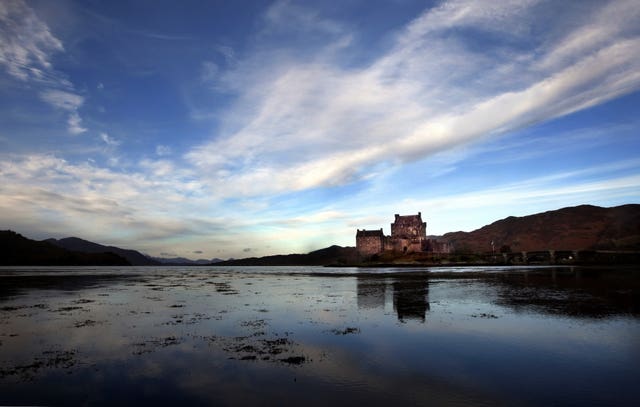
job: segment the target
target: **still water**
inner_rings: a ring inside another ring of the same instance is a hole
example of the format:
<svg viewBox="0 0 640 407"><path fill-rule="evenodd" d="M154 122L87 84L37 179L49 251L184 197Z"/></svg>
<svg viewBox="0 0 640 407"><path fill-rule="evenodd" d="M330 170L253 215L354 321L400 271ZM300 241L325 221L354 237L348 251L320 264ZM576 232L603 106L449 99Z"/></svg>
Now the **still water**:
<svg viewBox="0 0 640 407"><path fill-rule="evenodd" d="M188 404L193 405L314 405L366 403L370 405L620 405L638 405L640 394L640 272L632 269L553 268L380 269L280 268L150 267L142 268L0 268L0 405Z"/></svg>

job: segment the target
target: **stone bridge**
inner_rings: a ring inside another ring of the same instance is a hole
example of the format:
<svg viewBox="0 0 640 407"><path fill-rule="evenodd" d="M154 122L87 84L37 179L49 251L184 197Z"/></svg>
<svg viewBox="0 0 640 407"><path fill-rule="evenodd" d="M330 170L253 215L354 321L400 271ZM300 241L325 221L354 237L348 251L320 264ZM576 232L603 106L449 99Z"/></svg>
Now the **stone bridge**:
<svg viewBox="0 0 640 407"><path fill-rule="evenodd" d="M553 250L544 250L542 251L527 251L507 253L502 253L503 260L507 263L535 264L540 263L545 264L568 263L579 261L579 251L563 250L564 251Z"/></svg>
<svg viewBox="0 0 640 407"><path fill-rule="evenodd" d="M539 251L527 251L504 253L488 253L483 255L484 260L491 263L508 264L557 264L594 263L603 264L630 263L637 264L640 260L640 252L636 251L615 251L593 250L543 250Z"/></svg>

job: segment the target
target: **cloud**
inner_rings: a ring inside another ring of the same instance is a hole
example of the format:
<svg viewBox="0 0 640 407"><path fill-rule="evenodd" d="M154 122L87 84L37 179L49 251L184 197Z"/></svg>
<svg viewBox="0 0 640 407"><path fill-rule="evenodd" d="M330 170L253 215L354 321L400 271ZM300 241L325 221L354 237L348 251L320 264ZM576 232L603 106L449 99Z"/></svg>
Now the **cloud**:
<svg viewBox="0 0 640 407"><path fill-rule="evenodd" d="M264 29L238 49L214 45L210 61L200 61L201 92L223 93L223 102L233 101L224 109L215 95L201 100L215 100L215 130L209 139L180 156L169 145L147 143L147 156L135 158L136 149L118 148L124 140L105 131L85 140L94 143L90 154L104 154L111 168L84 156L80 163L53 155L0 155L0 223L28 233L31 229L52 235L59 231L101 241L107 236L112 243L147 251L189 253L196 247L212 247L228 256L262 253L267 241L278 251L313 249L332 243L351 244L355 228L387 226L393 213L441 213L445 232L464 223L465 228L484 222L498 204L530 209L531 202L556 207L579 201L601 202L612 197L636 197L640 181L633 173L637 162L616 169L597 167L591 173L567 171L512 183L479 186L470 181L461 195L441 185L435 193L429 185L430 178L453 170L464 158L472 158L463 164L477 169L483 158L495 162L548 154L553 149L566 151L569 144L584 147L584 131L573 140L556 131L537 140L516 134L507 146L501 134L590 107L640 88L639 7L632 1L592 2L586 4L556 3L551 12L534 1L446 1L424 12L379 42L370 42L365 56L354 46L368 41L363 34L299 3L275 1L263 17ZM21 1L0 2L0 64L10 79L34 91L40 100L57 110L71 135L89 132L82 115L91 91L82 92L52 67L52 56L65 50L46 25ZM593 145L610 143L609 130L605 129L586 140ZM423 174L399 186L394 176L415 176L409 169L419 167ZM404 164L429 157L430 161L410 166Z"/></svg>
<svg viewBox="0 0 640 407"><path fill-rule="evenodd" d="M342 44L353 35L337 23L331 23L317 14L281 1L269 9L266 18L269 30L284 30L286 26L271 27L284 18L293 20L293 30L301 30L296 21L304 21L310 31L326 33L324 43L298 57L289 49L264 46L255 54L260 63L249 57L219 79L237 92L237 102L228 113L222 134L191 150L185 157L203 173L210 174L209 182L222 196L258 196L346 184L366 178L374 167L415 161L452 148L587 108L640 88L640 38L636 29L639 23L637 3L625 1L606 3L598 7L567 9L567 15L537 17L536 1L451 1L426 11L398 32L392 45L364 67L345 64L348 52L335 52L336 44ZM577 43L579 36L586 32L596 32L597 41ZM529 34L544 22L547 34L538 39ZM577 24L564 24L575 15ZM485 38L480 46L476 45L479 37Z"/></svg>
<svg viewBox="0 0 640 407"><path fill-rule="evenodd" d="M229 46L225 45L218 45L214 47L217 52L221 54L224 58L227 65L234 65L237 61L235 52L233 48Z"/></svg>
<svg viewBox="0 0 640 407"><path fill-rule="evenodd" d="M302 31L322 32L328 34L341 35L344 31L341 25L334 21L323 18L317 12L292 3L291 1L281 0L273 3L267 10L264 17L267 22L266 31L270 32L283 31L287 32L291 30Z"/></svg>
<svg viewBox="0 0 640 407"><path fill-rule="evenodd" d="M53 106L59 108L63 110L74 112L84 103L84 98L81 96L71 92L60 90L54 89L50 89L45 91L41 94L41 99Z"/></svg>
<svg viewBox="0 0 640 407"><path fill-rule="evenodd" d="M99 134L101 139L108 147L116 147L120 145L122 143L118 140L117 140L110 136L106 133L103 132Z"/></svg>
<svg viewBox="0 0 640 407"><path fill-rule="evenodd" d="M88 128L82 127L82 120L76 111L71 113L70 112L67 122L69 134L70 133L73 135L78 135L83 133L87 131Z"/></svg>
<svg viewBox="0 0 640 407"><path fill-rule="evenodd" d="M41 89L40 98L55 108L68 112L67 123L68 132L75 136L88 130L82 126L82 120L78 112L85 99L76 93L72 83L62 74L55 70L51 62L52 55L65 51L62 42L53 35L46 23L42 21L26 3L20 0L0 1L0 62L11 76L19 81L32 83Z"/></svg>
<svg viewBox="0 0 640 407"><path fill-rule="evenodd" d="M49 77L49 72L52 68L50 60L51 55L64 50L62 43L51 33L47 25L41 21L33 11L21 0L9 0L0 2L0 46L0 62L11 76L22 81L32 80L37 81L46 81Z"/></svg>
<svg viewBox="0 0 640 407"><path fill-rule="evenodd" d="M169 155L173 152L172 151L171 147L164 145L157 145L155 150L157 155L160 156L164 156Z"/></svg>
<svg viewBox="0 0 640 407"><path fill-rule="evenodd" d="M144 171L125 173L99 167L89 162L74 164L52 155L33 154L35 155L5 157L0 162L0 223L18 228L24 228L25 232L33 228L54 233L61 228L68 232L100 237L110 236L128 240L132 239L149 240L148 244L186 234L193 235L206 235L221 230L225 222L212 216L203 216L210 202L202 198L197 184L183 173L178 172L157 176L153 173Z"/></svg>
<svg viewBox="0 0 640 407"><path fill-rule="evenodd" d="M56 89L48 89L40 94L42 100L56 108L69 112L67 123L68 131L73 135L77 135L86 132L86 128L82 127L82 120L78 114L78 110L84 102L84 98L81 96L72 92Z"/></svg>

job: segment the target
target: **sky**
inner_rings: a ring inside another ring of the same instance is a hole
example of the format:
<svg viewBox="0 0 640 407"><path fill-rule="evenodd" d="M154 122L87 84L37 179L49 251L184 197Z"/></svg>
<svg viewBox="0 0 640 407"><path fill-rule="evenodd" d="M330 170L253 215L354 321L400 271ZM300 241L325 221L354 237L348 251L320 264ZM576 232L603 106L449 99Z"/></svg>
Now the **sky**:
<svg viewBox="0 0 640 407"><path fill-rule="evenodd" d="M1 0L0 5L0 229L12 229L32 239L78 237L162 257L231 258L305 252L333 245L354 246L356 229L388 229L394 215L422 213L430 236L460 230L471 231L500 219L585 204L610 207L640 201L640 3L636 0L605 1L471 0L435 1L388 0L266 1L39 1Z"/></svg>

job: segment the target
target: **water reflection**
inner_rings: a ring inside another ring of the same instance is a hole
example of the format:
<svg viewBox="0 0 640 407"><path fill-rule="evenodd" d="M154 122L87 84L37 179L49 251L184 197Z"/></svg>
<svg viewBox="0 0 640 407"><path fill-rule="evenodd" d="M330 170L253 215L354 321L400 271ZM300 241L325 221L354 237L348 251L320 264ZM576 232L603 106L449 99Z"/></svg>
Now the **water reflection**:
<svg viewBox="0 0 640 407"><path fill-rule="evenodd" d="M14 274L0 276L0 301L37 290L81 291L106 285L113 285L129 281L130 283L142 281L142 277L137 275L117 274L102 273L98 274L70 274L66 272L60 272L60 274L30 274L26 275Z"/></svg>
<svg viewBox="0 0 640 407"><path fill-rule="evenodd" d="M640 377L639 275L633 271L574 269L486 270L482 273L387 272L358 275L321 275L322 269L290 274L270 269L255 273L222 273L203 268L158 271L151 268L127 275L86 274L0 276L0 405L111 405L118 404L255 405L287 405L303 399L307 405L347 404L456 405L631 405L640 398L636 377Z"/></svg>
<svg viewBox="0 0 640 407"><path fill-rule="evenodd" d="M368 276L357 276L357 304L359 309L379 309L384 310L386 299L387 287L388 283L387 280L388 279Z"/></svg>
<svg viewBox="0 0 640 407"><path fill-rule="evenodd" d="M579 317L600 317L619 314L640 315L640 279L637 271L631 270L607 269L559 268L547 270L518 273L508 273L496 274L491 281L497 290L498 298L497 303L511 308L517 311L530 311Z"/></svg>
<svg viewBox="0 0 640 407"><path fill-rule="evenodd" d="M428 300L428 280L425 278L417 279L402 279L394 281L393 286L393 297L394 307L399 321L404 322L407 320L416 320L424 322L426 313L430 308Z"/></svg>
<svg viewBox="0 0 640 407"><path fill-rule="evenodd" d="M373 276L357 276L357 303L359 309L377 309L384 310L385 306L389 301L387 292L391 292L393 307L399 321L404 322L411 320L425 322L427 312L430 308L429 299L429 281L426 275L418 275L414 276L406 275L393 278L381 278Z"/></svg>

